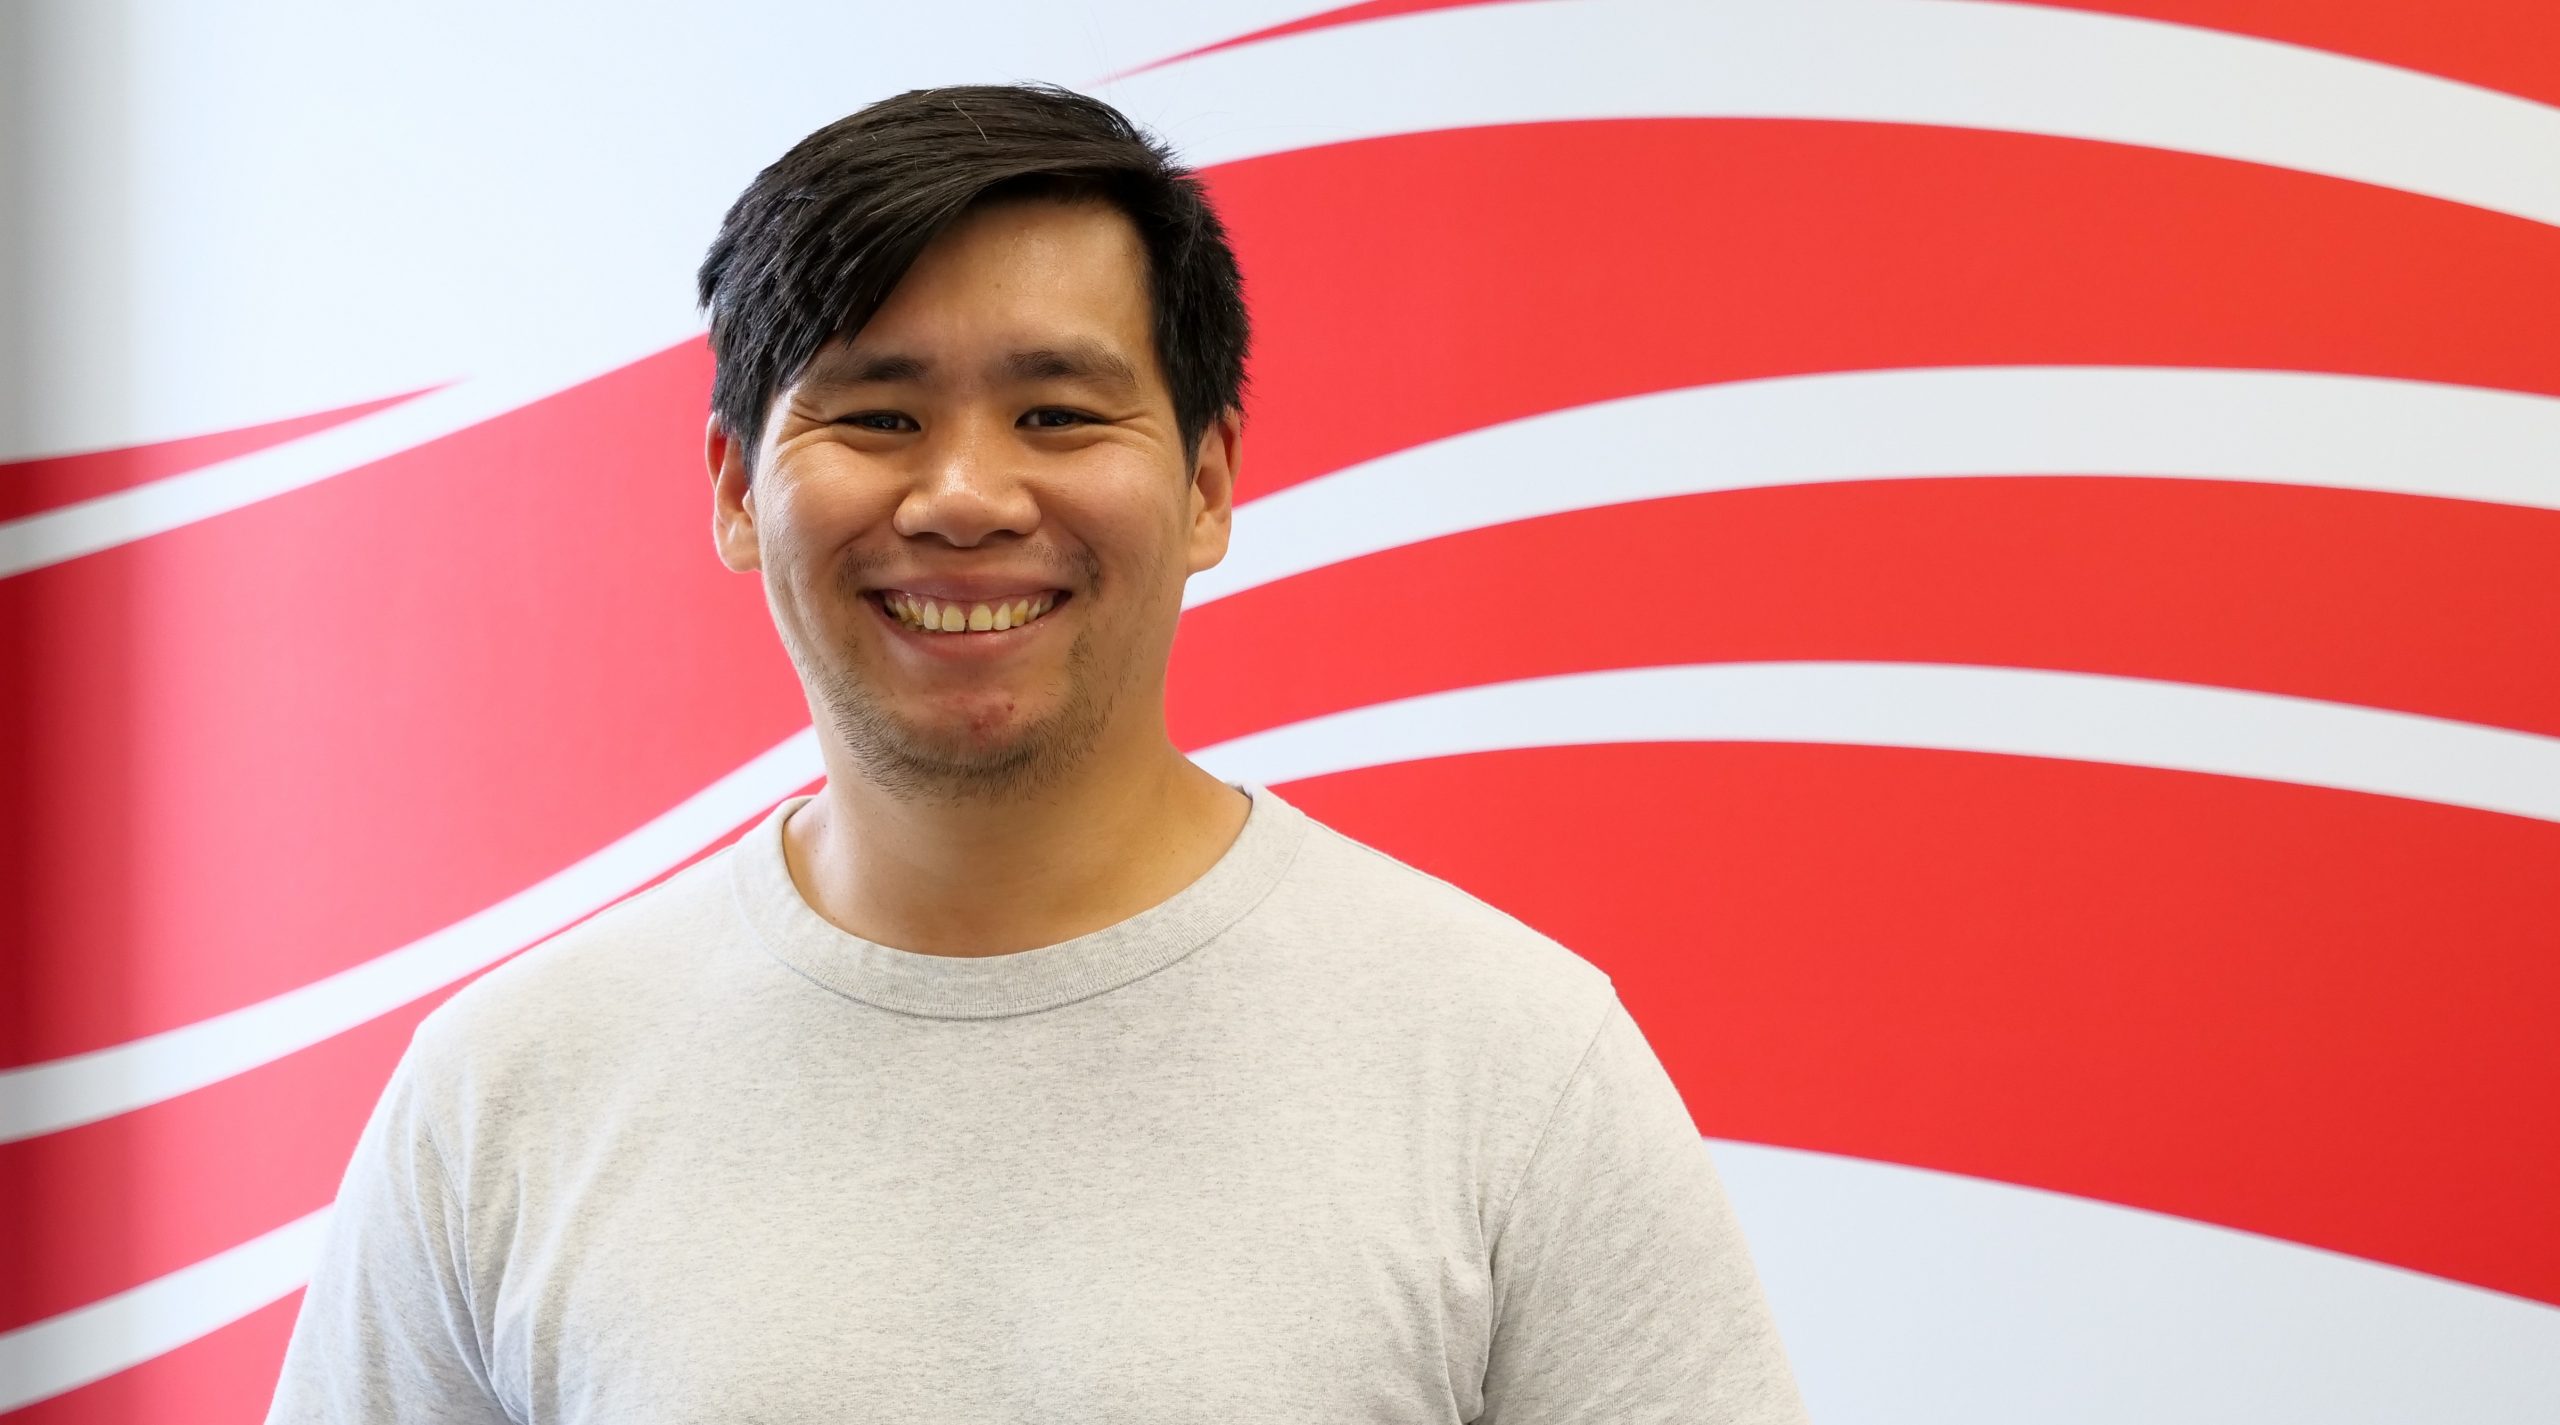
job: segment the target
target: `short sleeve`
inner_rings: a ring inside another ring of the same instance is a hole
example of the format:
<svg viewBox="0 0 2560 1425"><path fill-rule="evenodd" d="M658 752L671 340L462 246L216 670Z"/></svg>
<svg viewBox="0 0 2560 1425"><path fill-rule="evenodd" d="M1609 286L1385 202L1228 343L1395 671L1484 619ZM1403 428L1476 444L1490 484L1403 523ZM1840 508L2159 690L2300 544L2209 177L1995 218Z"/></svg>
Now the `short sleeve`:
<svg viewBox="0 0 2560 1425"><path fill-rule="evenodd" d="M1547 1425L1605 1421L1620 1425L1804 1425L1805 1411L1750 1257L1707 1150L1676 1088L1623 1005L1615 1001L1563 1093L1493 1242L1492 1259L1494 1326L1479 1425Z"/></svg>
<svg viewBox="0 0 2560 1425"><path fill-rule="evenodd" d="M468 1300L461 1220L417 1087L419 1050L414 1042L395 1071L359 1139L288 1345L267 1425L362 1421L374 1425L501 1425L509 1420L490 1387Z"/></svg>

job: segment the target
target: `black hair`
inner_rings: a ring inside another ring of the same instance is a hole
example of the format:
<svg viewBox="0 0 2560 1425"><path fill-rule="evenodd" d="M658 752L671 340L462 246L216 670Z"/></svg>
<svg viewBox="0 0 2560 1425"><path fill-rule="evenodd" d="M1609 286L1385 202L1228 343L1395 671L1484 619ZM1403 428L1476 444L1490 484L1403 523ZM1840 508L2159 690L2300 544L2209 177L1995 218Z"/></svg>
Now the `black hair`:
<svg viewBox="0 0 2560 1425"><path fill-rule="evenodd" d="M750 464L771 401L831 342L852 337L873 315L929 243L973 204L1020 196L1108 200L1132 221L1146 250L1153 342L1187 456L1222 412L1242 409L1249 327L1235 255L1200 182L1169 150L1108 104L1060 87L1028 84L953 86L909 91L878 102L811 133L755 177L729 210L697 274L716 367L711 408Z"/></svg>

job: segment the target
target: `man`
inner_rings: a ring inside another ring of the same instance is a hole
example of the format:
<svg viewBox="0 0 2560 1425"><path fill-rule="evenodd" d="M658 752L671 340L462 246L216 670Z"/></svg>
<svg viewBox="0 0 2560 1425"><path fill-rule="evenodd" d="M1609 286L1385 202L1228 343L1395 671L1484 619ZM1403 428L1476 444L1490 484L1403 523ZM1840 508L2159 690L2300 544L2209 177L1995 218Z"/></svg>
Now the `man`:
<svg viewBox="0 0 2560 1425"><path fill-rule="evenodd" d="M363 1136L289 1350L271 1421L650 1422L1798 1422L1803 1411L1713 1168L1675 1088L1597 969L1489 907L1315 824L1265 788L1228 786L1182 757L1166 735L1163 678L1185 579L1223 556L1238 463L1246 321L1233 254L1196 181L1108 106L1057 89L972 87L906 93L826 127L760 174L731 211L700 275L718 369L707 443L719 556L762 577L775 623L808 691L828 778L728 848L492 973L426 1019Z"/></svg>

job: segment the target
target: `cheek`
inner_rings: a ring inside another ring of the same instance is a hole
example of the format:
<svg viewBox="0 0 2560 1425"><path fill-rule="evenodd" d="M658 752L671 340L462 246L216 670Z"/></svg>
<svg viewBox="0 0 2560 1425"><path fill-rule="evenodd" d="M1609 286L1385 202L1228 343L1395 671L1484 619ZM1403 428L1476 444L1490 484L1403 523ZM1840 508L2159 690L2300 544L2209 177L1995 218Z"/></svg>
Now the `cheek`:
<svg viewBox="0 0 2560 1425"><path fill-rule="evenodd" d="M797 541L840 524L854 513L845 482L804 477L778 483L764 512L764 521L771 533Z"/></svg>
<svg viewBox="0 0 2560 1425"><path fill-rule="evenodd" d="M1160 582L1169 569L1178 569L1186 557L1190 533L1187 489L1178 500L1167 500L1161 470L1151 468L1131 477L1114 481L1107 489L1082 492L1084 499L1062 499L1055 509L1061 534L1093 551L1107 570L1131 581Z"/></svg>
<svg viewBox="0 0 2560 1425"><path fill-rule="evenodd" d="M799 470L791 480L777 482L769 502L759 509L758 530L764 557L789 583L805 586L813 580L830 580L848 548L877 541L878 528L887 526L895 512L895 495L876 482L861 482L852 471Z"/></svg>
<svg viewBox="0 0 2560 1425"><path fill-rule="evenodd" d="M819 562L804 529L799 526L776 521L765 525L760 530L761 555L769 586L781 597L794 602L800 602L817 569L813 566Z"/></svg>

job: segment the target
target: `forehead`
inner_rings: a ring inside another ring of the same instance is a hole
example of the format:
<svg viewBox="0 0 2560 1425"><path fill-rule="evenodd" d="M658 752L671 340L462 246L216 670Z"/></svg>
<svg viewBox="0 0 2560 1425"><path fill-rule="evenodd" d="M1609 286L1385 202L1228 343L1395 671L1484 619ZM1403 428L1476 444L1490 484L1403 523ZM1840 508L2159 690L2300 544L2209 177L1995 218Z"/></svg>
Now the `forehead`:
<svg viewBox="0 0 2560 1425"><path fill-rule="evenodd" d="M985 203L966 211L927 246L869 321L841 348L868 355L890 350L931 360L1009 350L1098 345L1125 353L1133 367L1153 368L1145 248L1132 222L1116 207L1103 201L1026 198Z"/></svg>

